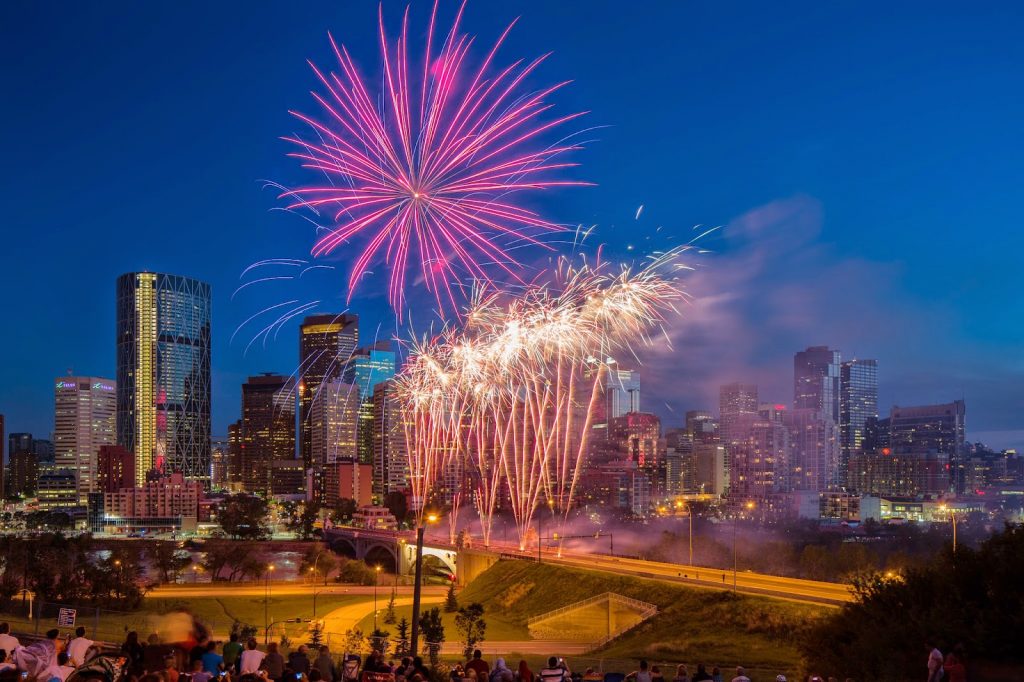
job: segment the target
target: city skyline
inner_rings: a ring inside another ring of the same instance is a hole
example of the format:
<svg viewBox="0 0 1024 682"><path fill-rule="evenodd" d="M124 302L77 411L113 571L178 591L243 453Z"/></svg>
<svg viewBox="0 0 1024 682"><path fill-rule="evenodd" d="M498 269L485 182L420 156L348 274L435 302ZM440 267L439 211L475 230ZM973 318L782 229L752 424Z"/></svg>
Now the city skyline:
<svg viewBox="0 0 1024 682"><path fill-rule="evenodd" d="M944 7L925 19L905 8L897 9L890 26L878 26L838 8L818 8L766 40L803 35L813 21L817 35L803 43L815 58L756 49L758 16L711 18L699 8L594 9L595 30L565 39L573 10L524 3L524 30L511 36L517 50L531 55L556 46L555 59L577 77L559 104L594 109L598 153L584 153L585 176L600 188L554 195L550 213L563 222L599 223L596 235L615 256L646 249L660 234L689 235L692 224L725 225L689 286L697 298L670 332L676 351L654 350L640 369L645 405L669 427L680 424L684 410L712 407L719 384L732 380L758 384L764 397L790 403L788 367L793 352L818 343L879 362L879 407L941 403L964 397L971 405L967 437L998 447L1024 445L1019 367L1012 361L1022 332L1012 281L1016 208L1008 202L1011 150L1000 150L1022 108L1019 99L996 87L1019 47L996 39L983 46L959 44L939 58L944 66L921 74L899 28L914 25L924 43L993 25L993 17ZM57 77L59 87L39 83L32 69L10 74L11 87L34 106L3 113L9 128L22 130L5 173L10 195L26 198L8 209L14 252L35 253L58 225L81 225L52 252L54 275L11 303L11 315L32 331L0 340L7 362L0 398L7 430L47 438L53 427L51 379L70 369L81 375L115 376L114 311L109 303L114 278L123 272L151 269L211 282L213 294L213 435L224 435L236 415L244 377L266 371L289 373L295 369L294 328L243 357L244 343L228 344L234 328L256 310L247 290L231 301L239 273L257 258L308 252L310 236L292 228L281 255L260 247L296 225L270 209L276 205L257 181L291 179L274 138L292 131L286 109L304 105L309 82L294 79L309 52L324 57L324 30L333 29L369 64L372 40L346 30L346 25L370 25L374 8L355 6L330 16L304 9L269 22L264 8L247 18L230 46L235 65L266 74L265 83L244 86L239 97L218 76L156 62L152 79L208 102L213 115L165 117L142 69L149 43L108 25L114 36L91 30L110 10L67 11L49 29L55 40L45 48L25 42L30 31L12 32L6 46ZM640 75L594 47L602 28L621 23L624 48L643 61L650 31L683 34L688 45L675 63L655 64ZM93 169L83 186L40 219L41 188L53 183L34 143L56 131L71 165ZM188 11L148 25L160 41L179 31L191 35L192 67L224 47L219 38L184 24ZM365 343L394 333L380 300L357 297L350 307L364 322ZM872 115L827 78L831 67L852 88L870 82L870 99L890 102L884 116ZM966 178L933 161L962 154L972 143L993 157ZM467 17L471 30L488 33L515 15L470 4ZM64 121L61 97L85 88L106 92L90 100L79 121ZM5 289L39 280L28 257L4 269ZM675 85L640 117L609 92L633 103L660 82ZM38 8L5 7L5 26L37 26L45 20ZM690 67L702 53L737 76L728 84ZM795 58L813 66L779 98L770 100ZM899 182L883 189L860 178L880 160ZM328 276L313 285L333 296L323 311L343 311L340 286ZM99 182L123 189L124 205L95 204ZM215 143L220 150L207 175L183 171ZM980 219L990 238L965 241L962 226ZM726 20L737 23L737 44L715 40ZM864 132L842 140L809 120ZM759 102L757 118L736 113L752 94ZM265 112L234 132L240 110ZM117 44L131 56L113 65L107 43ZM748 75L733 67L756 54L761 62ZM212 198L204 189L223 180L228 194ZM213 9L210 26L228 20L225 9ZM964 110L962 103L994 100L998 105ZM935 76L960 74L965 63L976 81ZM160 142L143 134L154 123L164 131ZM138 139L144 151L125 149L121 139ZM262 57L246 41L272 48ZM901 94L911 83L918 88L913 99ZM292 32L265 27L285 21ZM135 8L138 20L155 10ZM629 149L629 167L616 168Z"/></svg>

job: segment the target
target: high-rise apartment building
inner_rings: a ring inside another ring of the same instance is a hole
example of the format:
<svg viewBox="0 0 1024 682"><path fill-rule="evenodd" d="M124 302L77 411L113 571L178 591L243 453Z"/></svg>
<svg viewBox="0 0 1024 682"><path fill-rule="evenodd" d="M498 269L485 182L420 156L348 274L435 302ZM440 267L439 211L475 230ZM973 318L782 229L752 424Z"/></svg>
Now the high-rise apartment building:
<svg viewBox="0 0 1024 682"><path fill-rule="evenodd" d="M299 329L299 345L300 407L299 438L301 458L307 470L313 466L312 437L310 418L313 405L318 399L319 389L322 384L342 377L349 361L358 344L358 315L343 314L320 314L305 317Z"/></svg>
<svg viewBox="0 0 1024 682"><path fill-rule="evenodd" d="M185 478L209 485L211 426L211 294L209 285L191 278L159 273L137 272L122 275L117 282L117 443L135 453L137 476L142 479L152 470L181 472Z"/></svg>
<svg viewBox="0 0 1024 682"><path fill-rule="evenodd" d="M823 411L837 425L840 421L840 353L825 346L812 346L803 351L796 353L794 357L794 409L815 409Z"/></svg>
<svg viewBox="0 0 1024 682"><path fill-rule="evenodd" d="M739 413L731 427L734 438L732 444L727 446L729 457L729 495L731 499L740 501L766 497L785 488L788 453L788 433L779 415L765 411L759 414Z"/></svg>
<svg viewBox="0 0 1024 682"><path fill-rule="evenodd" d="M242 389L241 449L240 462L242 487L247 491L270 494L273 488L274 462L278 460L295 460L295 382L289 377L267 373L257 376L250 376Z"/></svg>
<svg viewBox="0 0 1024 682"><path fill-rule="evenodd" d="M97 491L98 454L101 447L114 444L116 440L116 386L114 382L106 378L83 376L67 376L55 380L55 424L54 428L55 462L58 468L74 471L79 503L84 506L89 492Z"/></svg>
<svg viewBox="0 0 1024 682"><path fill-rule="evenodd" d="M836 483L839 476L838 432L835 424L828 415L817 409L806 408L784 411L782 419L788 430L789 447L788 462L789 466L787 486L787 490L816 491L823 491Z"/></svg>
<svg viewBox="0 0 1024 682"><path fill-rule="evenodd" d="M710 411L700 410L692 410L686 412L685 420L686 426L686 430L694 443L705 443L707 444L716 443L720 442L719 424L718 420L714 418Z"/></svg>
<svg viewBox="0 0 1024 682"><path fill-rule="evenodd" d="M839 422L840 442L839 483L844 483L850 457L864 446L868 419L878 418L878 394L877 361L872 359L856 359L842 362L840 372L840 418Z"/></svg>

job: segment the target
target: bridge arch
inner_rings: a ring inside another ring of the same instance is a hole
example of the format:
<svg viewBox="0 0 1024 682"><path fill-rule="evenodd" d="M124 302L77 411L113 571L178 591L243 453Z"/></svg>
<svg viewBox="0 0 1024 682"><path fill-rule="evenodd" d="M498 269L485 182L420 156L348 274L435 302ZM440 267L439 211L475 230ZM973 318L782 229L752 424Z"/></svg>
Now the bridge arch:
<svg viewBox="0 0 1024 682"><path fill-rule="evenodd" d="M355 543L349 539L343 536L336 535L331 538L329 546L334 553L353 559L358 558L358 552Z"/></svg>
<svg viewBox="0 0 1024 682"><path fill-rule="evenodd" d="M376 542L365 545L363 549L363 559L368 566L381 566L384 571L391 572L396 572L398 568L398 555L394 546Z"/></svg>

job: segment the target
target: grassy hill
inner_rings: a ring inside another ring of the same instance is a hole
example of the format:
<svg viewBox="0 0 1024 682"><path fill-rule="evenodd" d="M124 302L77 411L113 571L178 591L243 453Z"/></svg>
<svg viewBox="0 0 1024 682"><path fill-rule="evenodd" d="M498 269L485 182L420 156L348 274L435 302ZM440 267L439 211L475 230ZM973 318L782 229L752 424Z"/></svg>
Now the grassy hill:
<svg viewBox="0 0 1024 682"><path fill-rule="evenodd" d="M501 561L473 581L459 596L459 603L479 602L484 605L488 624L494 619L501 620L503 632L510 625L525 628L527 618L609 591L659 605L659 613L650 620L589 656L585 660L603 660L605 669L631 667L642 657L663 665L687 663L692 674L697 663L722 666L723 670L741 664L754 672L753 679L773 679L779 672L795 677L799 669L799 656L795 642L809 625L829 611L825 608L714 590L684 587L648 580L523 561ZM458 635L452 630L447 638L454 639ZM489 632L489 639L500 639Z"/></svg>

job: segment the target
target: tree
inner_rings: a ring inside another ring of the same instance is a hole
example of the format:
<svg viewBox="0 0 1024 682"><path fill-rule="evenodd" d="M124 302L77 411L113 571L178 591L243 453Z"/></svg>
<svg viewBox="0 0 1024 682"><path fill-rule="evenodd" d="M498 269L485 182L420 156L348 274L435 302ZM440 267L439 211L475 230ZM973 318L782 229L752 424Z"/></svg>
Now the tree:
<svg viewBox="0 0 1024 682"><path fill-rule="evenodd" d="M928 564L908 569L901 577L877 573L855 579L856 600L821 621L798 641L809 668L832 671L859 679L911 679L919 674L924 643L931 639L944 649L960 642L970 654L973 667L988 661L1010 666L1024 666L1024 650L1020 646L1020 633L1024 628L1024 590L1020 590L1020 576L1024 574L1024 526L1014 526L992 536L977 549L959 545L955 553L948 547Z"/></svg>
<svg viewBox="0 0 1024 682"><path fill-rule="evenodd" d="M177 579L177 573L191 564L191 556L186 552L178 550L175 543L162 541L157 541L152 546L149 552L149 561L158 570L162 582L169 583Z"/></svg>
<svg viewBox="0 0 1024 682"><path fill-rule="evenodd" d="M407 499L404 493L395 491L387 494L383 499L383 506L387 507L400 524L404 522L408 514L408 510Z"/></svg>
<svg viewBox="0 0 1024 682"><path fill-rule="evenodd" d="M442 645L445 640L445 633L440 608L434 607L421 614L420 621L420 630L423 637L424 645L429 655L432 666L438 666L439 654Z"/></svg>
<svg viewBox="0 0 1024 682"><path fill-rule="evenodd" d="M382 654L386 655L389 647L389 643L388 639L390 632L378 629L374 629L371 634L370 639L370 644L372 649Z"/></svg>
<svg viewBox="0 0 1024 682"><path fill-rule="evenodd" d="M410 625L408 621L405 617L402 617L396 626L398 635L398 639L396 643L396 647L395 656L403 656L408 655L409 641L409 633Z"/></svg>
<svg viewBox="0 0 1024 682"><path fill-rule="evenodd" d="M235 539L250 539L254 540L269 537L270 531L267 525L267 519L269 508L266 500L260 497L244 493L226 496L217 507L217 515L219 523L226 534Z"/></svg>
<svg viewBox="0 0 1024 682"><path fill-rule="evenodd" d="M445 605L445 612L452 613L457 612L459 609L455 588L455 580L450 580Z"/></svg>
<svg viewBox="0 0 1024 682"><path fill-rule="evenodd" d="M339 498L332 513L332 518L335 523L344 523L350 521L358 508L356 500L349 498Z"/></svg>
<svg viewBox="0 0 1024 682"><path fill-rule="evenodd" d="M299 571L301 575L312 575L315 581L321 578L325 584L329 575L336 569L338 562L334 554L324 546L319 545L315 545L308 548L304 554L299 566Z"/></svg>
<svg viewBox="0 0 1024 682"><path fill-rule="evenodd" d="M475 602L459 609L455 617L455 626L462 636L462 641L464 645L464 652L467 658L470 656L478 643L484 641L486 629L486 623L483 618L485 608L480 604Z"/></svg>
<svg viewBox="0 0 1024 682"><path fill-rule="evenodd" d="M289 518L287 525L290 530L295 533L297 539L302 540L308 540L314 537L315 529L315 525L319 518L321 506L319 502L311 500L304 503L299 511Z"/></svg>
<svg viewBox="0 0 1024 682"><path fill-rule="evenodd" d="M345 637L343 641L344 654L363 654L365 645L365 638L361 630L357 628L353 628L345 633Z"/></svg>
<svg viewBox="0 0 1024 682"><path fill-rule="evenodd" d="M324 642L323 633L323 621L320 621L313 624L309 631L309 636L308 643L309 647L315 651L319 649Z"/></svg>
<svg viewBox="0 0 1024 682"><path fill-rule="evenodd" d="M339 582L368 586L373 585L377 578L376 571L368 566L363 560L352 560L344 563L339 571L336 579Z"/></svg>
<svg viewBox="0 0 1024 682"><path fill-rule="evenodd" d="M394 587L391 592L389 600L387 604L386 612L384 618L384 623L389 624L394 624L396 621L395 607L396 595Z"/></svg>

